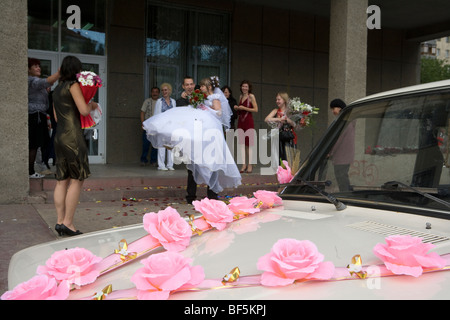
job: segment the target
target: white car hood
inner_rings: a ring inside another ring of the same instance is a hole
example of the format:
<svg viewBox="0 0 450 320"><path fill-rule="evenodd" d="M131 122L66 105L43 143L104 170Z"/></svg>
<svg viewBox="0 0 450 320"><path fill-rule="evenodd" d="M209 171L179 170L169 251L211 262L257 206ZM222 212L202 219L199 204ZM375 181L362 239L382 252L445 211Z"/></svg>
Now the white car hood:
<svg viewBox="0 0 450 320"><path fill-rule="evenodd" d="M280 239L289 238L312 241L324 256L324 260L333 262L336 268L345 268L358 253L361 257L363 265L375 266L383 264L381 260L374 255L373 249L376 244L385 242L385 237L402 233L424 237L426 241L434 241L436 246L433 251L441 255L450 253L450 221L422 216L349 206L343 211L337 211L332 204L306 201L284 201L284 207L269 209L229 224L225 230L221 231L214 230L192 237L189 247L181 253L193 260L192 265L200 265L204 268L206 279L220 279L232 269L239 266L241 277L262 274L257 268L257 262L260 257L270 252L273 245ZM450 271L440 271L424 274L417 278L410 276L397 276L352 280L330 281L312 281L297 283L284 287L272 287L254 286L242 288L215 289L190 292L179 292L171 295L171 299L252 299L450 299ZM43 244L23 250L15 254L11 260L9 274L9 284L10 290L19 283L27 280L34 276L38 265L43 265L53 252L67 248L82 247L101 257L106 257L118 248L118 243L124 238L129 243L147 234L141 224L129 227L107 230ZM71 293L70 298L75 299L92 295L111 283L114 290L127 289L134 286L130 279L136 270L142 267L138 260L102 276L94 283ZM162 252L161 248L152 252ZM427 230L427 223L432 226Z"/></svg>

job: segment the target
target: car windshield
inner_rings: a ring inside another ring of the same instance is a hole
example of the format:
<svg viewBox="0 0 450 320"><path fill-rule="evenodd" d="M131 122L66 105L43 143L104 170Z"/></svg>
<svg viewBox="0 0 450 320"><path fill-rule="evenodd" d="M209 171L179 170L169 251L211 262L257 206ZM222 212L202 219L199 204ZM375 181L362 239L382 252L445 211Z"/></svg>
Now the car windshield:
<svg viewBox="0 0 450 320"><path fill-rule="evenodd" d="M450 182L450 122L450 89L435 92L414 94L385 98L381 100L369 100L353 104L343 110L338 118L330 127L327 132L302 165L299 172L288 187L281 193L284 198L291 199L308 196L318 196L318 191L322 190L333 195L340 200L372 206L385 205L391 206L394 210L439 212L447 216L450 212Z"/></svg>

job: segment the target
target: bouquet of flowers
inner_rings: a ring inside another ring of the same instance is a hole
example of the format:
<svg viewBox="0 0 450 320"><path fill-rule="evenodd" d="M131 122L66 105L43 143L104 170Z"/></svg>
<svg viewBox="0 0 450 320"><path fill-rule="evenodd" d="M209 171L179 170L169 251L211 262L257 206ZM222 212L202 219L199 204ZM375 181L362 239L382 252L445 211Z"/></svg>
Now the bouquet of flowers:
<svg viewBox="0 0 450 320"><path fill-rule="evenodd" d="M319 108L317 108L301 101L299 97L295 97L290 100L289 105L289 113L288 117L293 121L297 123L302 127L308 127L311 123L312 115L318 114Z"/></svg>
<svg viewBox="0 0 450 320"><path fill-rule="evenodd" d="M195 108L201 108L204 104L204 102L207 97L207 95L199 90L200 89L196 89L196 91L195 89L190 97L189 95L189 104L193 106Z"/></svg>
<svg viewBox="0 0 450 320"><path fill-rule="evenodd" d="M80 85L86 104L88 104L95 95L97 91L102 85L102 80L98 75L93 72L89 71L83 71L77 74L77 79ZM101 117L101 109L98 108L94 110L87 116L80 115L81 125L83 129L92 127L96 125L99 121ZM95 122L93 118L97 119Z"/></svg>

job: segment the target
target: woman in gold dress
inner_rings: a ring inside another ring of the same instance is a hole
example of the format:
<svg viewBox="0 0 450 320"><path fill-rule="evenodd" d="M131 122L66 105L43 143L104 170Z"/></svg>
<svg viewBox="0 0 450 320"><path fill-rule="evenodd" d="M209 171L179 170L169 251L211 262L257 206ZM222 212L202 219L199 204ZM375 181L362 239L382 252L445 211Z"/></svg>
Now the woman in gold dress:
<svg viewBox="0 0 450 320"><path fill-rule="evenodd" d="M60 70L60 77L58 86L54 90L53 97L55 118L57 122L57 131L54 142L56 157L56 179L57 181L54 192L54 201L57 214L57 223L54 229L61 235L65 234L69 236L81 234L82 233L73 226L73 218L78 202L84 180L90 175L87 146L84 138L80 120L80 114L86 116L90 113L91 110L97 108L98 104L94 102L86 103L79 84L76 79L77 73L81 72L82 65L79 59L73 56L67 56L63 61Z"/></svg>

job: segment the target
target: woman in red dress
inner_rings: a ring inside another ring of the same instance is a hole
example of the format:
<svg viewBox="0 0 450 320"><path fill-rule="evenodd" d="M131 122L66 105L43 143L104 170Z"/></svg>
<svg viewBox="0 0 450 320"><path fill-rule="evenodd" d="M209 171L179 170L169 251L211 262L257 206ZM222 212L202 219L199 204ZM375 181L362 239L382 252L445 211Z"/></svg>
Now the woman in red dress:
<svg viewBox="0 0 450 320"><path fill-rule="evenodd" d="M258 112L258 107L255 96L252 93L252 86L249 80L245 80L241 82L240 89L241 93L240 98L239 105L234 107L238 114L238 142L241 146L242 162L241 172L251 173L253 168L252 163L253 146L255 141L255 135L253 113Z"/></svg>

